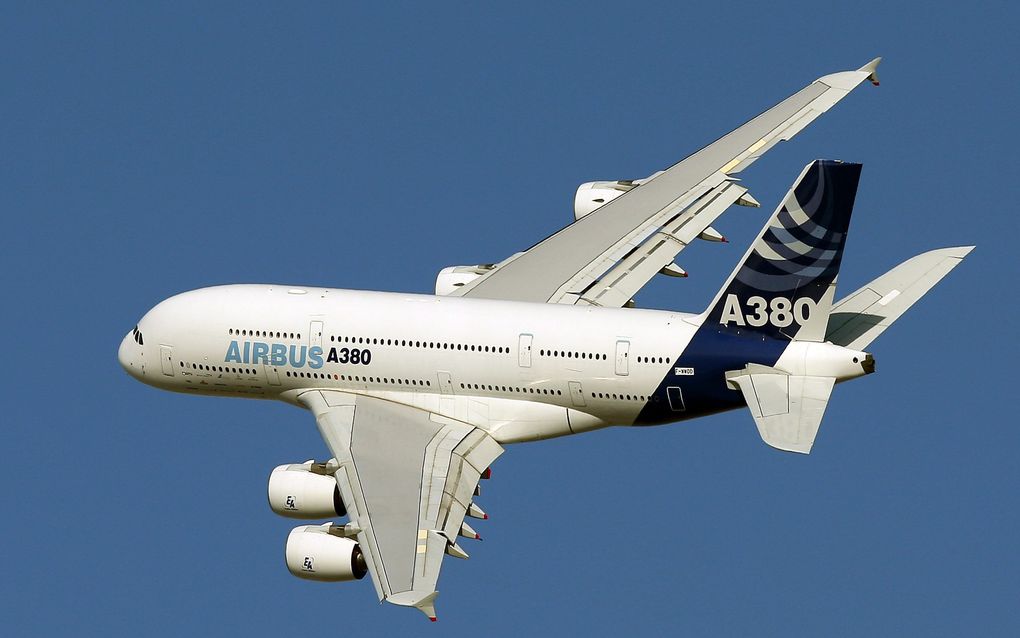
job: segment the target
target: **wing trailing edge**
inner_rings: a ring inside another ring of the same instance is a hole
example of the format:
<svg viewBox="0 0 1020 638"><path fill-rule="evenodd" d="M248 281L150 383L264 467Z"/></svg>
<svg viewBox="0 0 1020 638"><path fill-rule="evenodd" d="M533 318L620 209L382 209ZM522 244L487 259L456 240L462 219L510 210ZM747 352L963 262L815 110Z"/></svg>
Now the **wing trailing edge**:
<svg viewBox="0 0 1020 638"><path fill-rule="evenodd" d="M610 282L603 277L619 261L635 253L654 252L657 260L665 255L663 248L656 248L662 238L655 231L669 224L701 198L722 186L780 142L790 139L839 102L866 80L876 81L875 68L881 59L877 58L859 69L825 75L718 139L529 248L497 264L489 271L458 288L453 294L457 296L551 303L590 303L618 307L629 302L628 290L641 288L657 270L628 264L613 273ZM673 242L673 258L686 244ZM619 294L603 294L606 288L620 287ZM711 217L703 214L699 219L709 223Z"/></svg>

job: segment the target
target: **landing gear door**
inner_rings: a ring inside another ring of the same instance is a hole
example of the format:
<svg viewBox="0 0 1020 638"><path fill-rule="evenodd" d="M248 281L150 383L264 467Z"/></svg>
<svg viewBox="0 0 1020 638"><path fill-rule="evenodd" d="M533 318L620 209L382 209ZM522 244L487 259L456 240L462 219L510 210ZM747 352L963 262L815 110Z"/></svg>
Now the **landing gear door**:
<svg viewBox="0 0 1020 638"><path fill-rule="evenodd" d="M162 373L167 376L174 376L172 347L170 346L160 345L160 354Z"/></svg>

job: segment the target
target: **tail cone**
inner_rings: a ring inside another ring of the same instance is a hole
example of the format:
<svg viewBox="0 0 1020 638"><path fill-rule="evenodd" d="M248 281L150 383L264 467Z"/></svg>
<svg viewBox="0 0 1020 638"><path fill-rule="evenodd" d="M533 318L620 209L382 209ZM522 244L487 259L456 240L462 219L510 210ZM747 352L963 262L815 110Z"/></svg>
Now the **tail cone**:
<svg viewBox="0 0 1020 638"><path fill-rule="evenodd" d="M867 354L864 359L861 363L862 368L866 374L870 374L875 372L875 368L876 366L874 357L871 354Z"/></svg>

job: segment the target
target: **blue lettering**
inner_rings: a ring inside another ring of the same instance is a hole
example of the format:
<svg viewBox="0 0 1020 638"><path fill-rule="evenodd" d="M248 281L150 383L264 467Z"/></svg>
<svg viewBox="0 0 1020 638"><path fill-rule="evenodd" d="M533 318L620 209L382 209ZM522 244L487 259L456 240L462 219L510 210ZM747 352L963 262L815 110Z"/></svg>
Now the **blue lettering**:
<svg viewBox="0 0 1020 638"><path fill-rule="evenodd" d="M309 361L309 366L313 369L320 369L323 365L323 357L322 359L323 352L322 348L318 346L314 346L309 349L308 357Z"/></svg>
<svg viewBox="0 0 1020 638"><path fill-rule="evenodd" d="M251 343L248 341L244 341L243 359L242 363L246 364L250 363L250 351Z"/></svg>
<svg viewBox="0 0 1020 638"><path fill-rule="evenodd" d="M290 362L293 367L300 368L305 366L306 360L306 354L307 346L300 346L290 345ZM301 353L299 358L297 353Z"/></svg>
<svg viewBox="0 0 1020 638"><path fill-rule="evenodd" d="M259 364L257 363L268 364L268 354L270 350L269 344L262 342L254 342L252 352L252 363Z"/></svg>
<svg viewBox="0 0 1020 638"><path fill-rule="evenodd" d="M271 346L271 364L274 366L283 366L287 364L286 351L286 347L284 344L274 343Z"/></svg>
<svg viewBox="0 0 1020 638"><path fill-rule="evenodd" d="M237 341L233 339L230 343L227 350L224 361L227 362L231 362L242 363L239 347Z"/></svg>

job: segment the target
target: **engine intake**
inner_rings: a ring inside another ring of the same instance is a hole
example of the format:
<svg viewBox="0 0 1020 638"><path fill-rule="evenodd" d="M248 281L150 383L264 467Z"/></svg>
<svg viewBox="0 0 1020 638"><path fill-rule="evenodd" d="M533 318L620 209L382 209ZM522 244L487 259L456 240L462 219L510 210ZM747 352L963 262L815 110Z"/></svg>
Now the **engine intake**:
<svg viewBox="0 0 1020 638"><path fill-rule="evenodd" d="M346 515L346 509L341 497L338 485L331 473L329 463L323 464L310 461L300 464L280 465L273 470L269 478L268 489L268 498L271 509L277 514L288 518L305 519L322 519Z"/></svg>
<svg viewBox="0 0 1020 638"><path fill-rule="evenodd" d="M472 266L451 266L443 268L437 276L435 287L435 294L439 296L445 296L451 294L461 287L470 283L495 267L495 264L481 264Z"/></svg>
<svg viewBox="0 0 1020 638"><path fill-rule="evenodd" d="M321 525L309 525L296 527L290 533L287 540L285 552L287 566L290 573L302 579L329 582L359 580L365 576L368 570L362 551L358 543L341 535L334 535L333 528L341 529L329 523Z"/></svg>
<svg viewBox="0 0 1020 638"><path fill-rule="evenodd" d="M580 185L575 193L574 204L574 212L575 220L578 220L624 194L660 175L663 171L659 171L643 179L587 182Z"/></svg>

